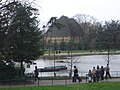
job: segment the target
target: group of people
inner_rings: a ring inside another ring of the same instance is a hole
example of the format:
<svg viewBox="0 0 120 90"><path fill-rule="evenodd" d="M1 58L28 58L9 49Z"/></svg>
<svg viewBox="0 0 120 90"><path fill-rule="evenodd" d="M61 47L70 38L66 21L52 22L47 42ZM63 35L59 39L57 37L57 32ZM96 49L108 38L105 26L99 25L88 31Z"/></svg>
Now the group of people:
<svg viewBox="0 0 120 90"><path fill-rule="evenodd" d="M94 66L92 70L89 70L88 75L87 73L88 77L88 81L91 82L99 82L101 80L107 79L109 75L109 78L111 78L109 65L107 64L108 65L104 68L102 65L100 69L99 65L98 64L96 69ZM77 79L80 83L82 80L81 78L80 78L78 70L76 66L74 66L74 73L73 80L71 81L76 82ZM38 70L36 65L35 67L35 71L34 69L35 75L35 82L37 78L38 79L39 79L38 74L39 76ZM106 72L106 73L105 74L105 72Z"/></svg>
<svg viewBox="0 0 120 90"><path fill-rule="evenodd" d="M96 69L94 66L92 70L91 71L90 69L87 75L88 75L88 81L91 82L99 82L101 80L107 79L108 77L111 78L109 65L107 64L108 65L104 68L102 65L100 69L99 65L98 64Z"/></svg>
<svg viewBox="0 0 120 90"><path fill-rule="evenodd" d="M107 79L109 77L111 80L110 69L108 63L106 67L101 66L100 68L98 64L96 69L94 66L92 70L89 70L88 75L87 73L88 81L91 82L99 82L101 80ZM78 73L78 68L77 70L76 66L74 66L74 71L73 82L76 82L77 79L80 83L82 80L80 77Z"/></svg>

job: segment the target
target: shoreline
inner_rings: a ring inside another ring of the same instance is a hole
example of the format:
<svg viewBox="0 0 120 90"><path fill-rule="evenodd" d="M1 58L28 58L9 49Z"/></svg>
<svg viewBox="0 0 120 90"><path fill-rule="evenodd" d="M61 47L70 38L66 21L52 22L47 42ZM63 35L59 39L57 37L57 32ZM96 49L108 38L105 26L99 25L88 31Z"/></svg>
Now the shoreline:
<svg viewBox="0 0 120 90"><path fill-rule="evenodd" d="M70 54L66 53L54 54L52 54L48 55L50 54L45 54L42 56L40 56L40 58L47 59L51 59L49 60L56 59L66 59L68 57L81 56L95 55L108 55L108 54L108 52L86 52L84 53L68 53ZM120 53L120 52L111 52L109 55L119 55Z"/></svg>

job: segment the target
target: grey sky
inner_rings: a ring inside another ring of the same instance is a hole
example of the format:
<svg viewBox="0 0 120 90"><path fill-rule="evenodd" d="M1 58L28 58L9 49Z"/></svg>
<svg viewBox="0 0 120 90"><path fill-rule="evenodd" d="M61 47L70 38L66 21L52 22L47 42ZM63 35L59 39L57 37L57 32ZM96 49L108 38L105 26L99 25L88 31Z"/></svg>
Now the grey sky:
<svg viewBox="0 0 120 90"><path fill-rule="evenodd" d="M111 20L111 19L115 20L119 20L120 18L120 11L119 13L120 5L120 0L36 0L37 4L41 7L40 10L40 15L41 13L40 18L41 22L42 22L46 23L51 17L56 16L59 18L60 16L64 15L70 17L74 16L76 14L86 14L94 17L99 21Z"/></svg>

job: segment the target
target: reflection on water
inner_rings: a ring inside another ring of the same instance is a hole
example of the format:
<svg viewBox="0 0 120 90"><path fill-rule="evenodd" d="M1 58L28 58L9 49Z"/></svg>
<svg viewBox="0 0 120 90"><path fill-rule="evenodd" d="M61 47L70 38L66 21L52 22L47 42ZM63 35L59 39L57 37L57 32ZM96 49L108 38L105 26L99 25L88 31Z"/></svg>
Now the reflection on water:
<svg viewBox="0 0 120 90"><path fill-rule="evenodd" d="M88 72L89 69L93 69L92 68L97 66L98 65L101 67L102 66L106 67L107 61L106 63L107 57L106 55L91 55L89 56L79 56L73 57L73 66L76 65L79 70L80 73L84 72ZM34 67L37 66L39 68L47 67L52 66L54 66L54 60L47 60L39 59L34 62L38 64L34 65L31 65L30 68L26 68L26 72L25 70L26 73L30 73L34 71ZM120 55L111 55L110 58L110 71L120 71ZM66 66L68 67L68 71L55 72L60 75L61 75L65 74L63 75L69 75L70 65L71 59L64 59L60 60L61 59L57 60L56 61L55 65L58 66ZM49 76L53 75L53 71L52 73L48 73L44 72L46 73L40 73L40 75L45 76ZM59 61L61 62L58 62Z"/></svg>

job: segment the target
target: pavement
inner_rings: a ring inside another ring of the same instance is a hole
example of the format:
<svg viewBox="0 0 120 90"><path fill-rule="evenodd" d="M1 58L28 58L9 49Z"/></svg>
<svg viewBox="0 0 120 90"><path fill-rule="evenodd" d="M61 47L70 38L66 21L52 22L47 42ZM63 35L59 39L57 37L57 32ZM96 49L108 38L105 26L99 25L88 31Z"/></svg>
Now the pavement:
<svg viewBox="0 0 120 90"><path fill-rule="evenodd" d="M89 82L87 81L84 79L83 78L82 82L79 83L78 81L73 83L72 80L38 80L35 82L31 84L26 84L26 83L15 85L7 84L9 85L0 85L0 88L10 88L19 87L23 87L36 86L43 86L56 85L63 85L74 84L87 83ZM111 79L107 79L106 81L106 79L102 81L99 82L120 82L120 78L113 78Z"/></svg>

